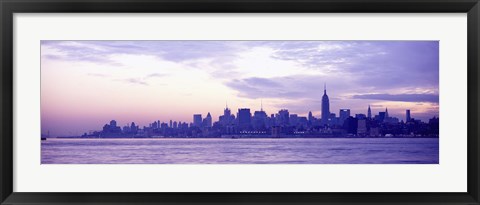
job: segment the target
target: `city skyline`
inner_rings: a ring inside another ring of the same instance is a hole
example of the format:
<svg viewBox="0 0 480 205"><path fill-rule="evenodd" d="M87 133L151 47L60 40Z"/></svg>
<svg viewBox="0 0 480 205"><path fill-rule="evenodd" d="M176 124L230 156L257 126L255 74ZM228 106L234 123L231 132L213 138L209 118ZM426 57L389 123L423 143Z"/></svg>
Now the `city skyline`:
<svg viewBox="0 0 480 205"><path fill-rule="evenodd" d="M42 97L42 133L49 131L55 135L70 135L98 129L98 125L113 119L145 125L155 120L192 121L192 114L201 113L204 117L209 111L213 119L218 120L226 100L231 108L247 107L257 111L263 103L263 110L271 114L283 108L305 117L310 110L319 119L321 114L322 88L326 82L330 93L330 112L335 113L344 108L350 109L352 114L366 113L366 105L370 105L373 114L388 108L390 115L403 120L407 109L411 110L412 117L424 121L439 115L438 88L438 41L432 41L42 41Z"/></svg>
<svg viewBox="0 0 480 205"><path fill-rule="evenodd" d="M118 124L116 120L112 120L103 126L102 130L97 130L84 133L80 136L64 136L62 137L101 138L150 138L154 137L183 138L299 138L317 138L334 137L338 138L353 137L439 137L439 118L433 117L427 122L423 122L412 117L409 109L405 111L405 121L389 115L388 108L376 115L372 115L371 106L368 106L367 114L361 113L351 115L350 109L340 109L338 115L329 111L330 105L325 83L322 99L322 117L319 119L313 116L312 112L308 112L308 117L289 112L286 108L270 115L264 111L262 102L260 110L253 110L249 108L239 108L235 116L226 103L222 116L218 116L218 121L214 120L209 111L204 119L201 114L193 114L193 118L190 122L175 121L171 120L164 122L156 120L146 126L142 126L132 122L122 126ZM43 137L52 137L47 134Z"/></svg>
<svg viewBox="0 0 480 205"><path fill-rule="evenodd" d="M204 119L202 113L193 114L193 119L190 121L179 121L172 119L164 121L159 120L155 120L147 125L143 125L137 124L133 121L123 125L117 124L117 120L111 120L109 124L105 124L102 130L92 130L83 133L82 137L91 136L100 136L102 133L118 135L117 138L122 136L117 134L124 134L133 130L143 130L144 132L149 130L159 132L161 127L162 129L171 128L178 129L199 128L211 128L216 127L222 130L231 125L239 128L235 132L231 134L262 130L261 134L271 134L271 126L293 126L303 130L308 127L316 127L320 129L334 128L335 129L342 128L348 117L357 120L366 120L370 131L370 126L378 126L377 123L384 123L392 125L400 123L405 125L408 122L416 124L420 123L432 123L432 121L438 123L438 116L434 116L426 122L420 120L411 115L410 109L406 109L404 119L389 115L388 108L383 111L379 111L377 116L372 110L369 104L366 113L358 113L352 114L349 108L339 109L338 114L329 110L330 104L325 83L324 88L324 94L322 97L322 106L321 117L319 118L310 111L306 117L295 113L290 113L287 108L279 110L275 113L270 114L264 111L263 104L261 100L260 111L246 107L238 108L237 114L233 113L226 102L222 115L218 116L217 120L208 112ZM282 117L286 113L286 125L278 122L283 120ZM241 117L248 118L248 122L242 122L246 126L242 127ZM255 120L263 125L261 127L255 126ZM297 123L291 124L293 116L295 116ZM50 132L44 135L50 137ZM300 122L302 118L305 122ZM149 133L150 137L154 133ZM142 137L148 137L143 134ZM273 124L269 125L268 121Z"/></svg>

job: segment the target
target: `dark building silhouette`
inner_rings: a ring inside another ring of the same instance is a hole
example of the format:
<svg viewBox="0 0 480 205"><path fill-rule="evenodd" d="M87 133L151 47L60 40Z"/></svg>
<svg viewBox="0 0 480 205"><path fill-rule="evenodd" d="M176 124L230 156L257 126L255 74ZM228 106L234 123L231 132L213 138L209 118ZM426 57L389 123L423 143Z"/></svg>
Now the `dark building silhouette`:
<svg viewBox="0 0 480 205"><path fill-rule="evenodd" d="M235 116L231 114L231 110L230 110L227 105L226 108L224 110L224 114L221 116L219 116L219 122L222 126L233 125L235 120Z"/></svg>
<svg viewBox="0 0 480 205"><path fill-rule="evenodd" d="M408 108L406 111L406 122L409 122L411 120L410 111Z"/></svg>
<svg viewBox="0 0 480 205"><path fill-rule="evenodd" d="M326 92L326 83L325 85L321 108L321 119L316 119L310 110L307 116L302 116L295 113L291 113L286 109L279 110L278 113L269 115L263 110L263 102L260 111L255 111L252 116L250 108L239 108L236 116L232 114L230 109L226 106L222 115L218 117L218 121L214 122L210 113L207 114L206 118L202 118L202 114L194 114L192 123L170 120L162 123L158 120L148 124L141 129L133 122L122 127L117 126L117 122L113 120L103 126L103 130L90 132L90 134L85 133L82 137L102 137L106 138L121 137L132 137L136 138L149 137L201 137L205 138L224 137L230 137L234 138L241 137L249 138L266 137L438 137L439 131L439 119L436 117L431 118L427 123L410 117L410 110L406 110L406 122L399 122L398 118L389 115L387 107L384 112L380 112L372 118L372 111L369 104L367 114L359 113L352 117L349 109L340 109L338 118L335 113L330 112L329 98Z"/></svg>
<svg viewBox="0 0 480 205"><path fill-rule="evenodd" d="M311 123L313 123L314 119L313 115L311 111L309 111L308 116L308 121Z"/></svg>
<svg viewBox="0 0 480 205"><path fill-rule="evenodd" d="M278 118L276 119L277 125L284 126L288 126L290 122L290 115L288 110L287 109L283 109L278 112Z"/></svg>
<svg viewBox="0 0 480 205"><path fill-rule="evenodd" d="M241 130L247 130L250 128L251 124L251 113L249 108L242 108L238 109L238 115L237 117L238 121L238 125Z"/></svg>
<svg viewBox="0 0 480 205"><path fill-rule="evenodd" d="M355 114L355 118L360 119L366 119L367 117L366 118L365 114Z"/></svg>
<svg viewBox="0 0 480 205"><path fill-rule="evenodd" d="M370 105L368 106L367 117L368 119L372 119L372 117Z"/></svg>
<svg viewBox="0 0 480 205"><path fill-rule="evenodd" d="M193 126L200 127L201 127L202 123L202 115L200 114L194 114L193 117Z"/></svg>
<svg viewBox="0 0 480 205"><path fill-rule="evenodd" d="M207 116L203 121L204 128L205 127L212 127L212 118L210 112L208 112Z"/></svg>
<svg viewBox="0 0 480 205"><path fill-rule="evenodd" d="M378 114L378 118L375 119L379 121L379 122L383 122L384 121L386 116L385 113L386 112L379 112Z"/></svg>
<svg viewBox="0 0 480 205"><path fill-rule="evenodd" d="M339 112L339 123L342 124L343 124L343 123L347 118L351 116L350 113L350 109L340 109Z"/></svg>
<svg viewBox="0 0 480 205"><path fill-rule="evenodd" d="M118 126L117 125L116 121L111 119L110 124L105 124L102 131L103 131L104 134L115 133L121 133L122 131L122 129Z"/></svg>
<svg viewBox="0 0 480 205"><path fill-rule="evenodd" d="M322 97L322 107L321 120L321 124L324 125L328 124L328 120L330 116L329 101L328 94L327 96L326 89L326 83L324 86L324 95Z"/></svg>
<svg viewBox="0 0 480 205"><path fill-rule="evenodd" d="M344 122L343 127L347 132L347 133L352 134L357 134L358 119L352 117L348 117Z"/></svg>
<svg viewBox="0 0 480 205"><path fill-rule="evenodd" d="M266 113L266 112L263 111L263 109L262 107L260 111L255 111L254 113L253 120L253 124L252 124L254 129L257 130L262 130L266 129L267 121L268 117Z"/></svg>

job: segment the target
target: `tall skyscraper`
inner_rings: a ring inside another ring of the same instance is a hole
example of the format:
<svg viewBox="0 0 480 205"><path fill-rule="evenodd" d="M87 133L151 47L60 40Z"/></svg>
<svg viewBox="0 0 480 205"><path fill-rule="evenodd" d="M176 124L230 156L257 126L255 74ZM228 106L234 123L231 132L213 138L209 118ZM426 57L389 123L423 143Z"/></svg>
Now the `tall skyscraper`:
<svg viewBox="0 0 480 205"><path fill-rule="evenodd" d="M200 114L194 114L193 117L193 126L200 127L201 127L202 123L202 115Z"/></svg>
<svg viewBox="0 0 480 205"><path fill-rule="evenodd" d="M231 114L231 110L229 109L227 105L226 106L224 110L224 114L221 116L219 116L219 123L224 126L229 125L231 125L234 121L235 118L234 115Z"/></svg>
<svg viewBox="0 0 480 205"><path fill-rule="evenodd" d="M237 119L238 117L238 122L239 128L245 130L250 128L251 124L251 113L249 108L242 108L238 109L238 114Z"/></svg>
<svg viewBox="0 0 480 205"><path fill-rule="evenodd" d="M308 116L308 120L309 122L313 122L313 115L311 111L309 111Z"/></svg>
<svg viewBox="0 0 480 205"><path fill-rule="evenodd" d="M328 124L328 120L330 115L329 104L329 100L328 96L326 92L326 83L324 86L324 94L322 98L322 109L321 118L322 125Z"/></svg>
<svg viewBox="0 0 480 205"><path fill-rule="evenodd" d="M205 119L204 120L205 123L204 124L205 127L212 127L212 118L210 113L208 111L208 113Z"/></svg>
<svg viewBox="0 0 480 205"><path fill-rule="evenodd" d="M406 111L406 122L409 122L411 120L410 111L408 108Z"/></svg>
<svg viewBox="0 0 480 205"><path fill-rule="evenodd" d="M278 119L277 121L278 125L282 126L286 126L289 125L290 118L289 111L287 109L283 109L278 112Z"/></svg>
<svg viewBox="0 0 480 205"><path fill-rule="evenodd" d="M370 105L368 107L368 111L367 118L370 119L372 118L371 110Z"/></svg>
<svg viewBox="0 0 480 205"><path fill-rule="evenodd" d="M350 118L350 109L340 109L339 114L339 122L342 126L343 124L343 123L349 116Z"/></svg>
<svg viewBox="0 0 480 205"><path fill-rule="evenodd" d="M385 118L389 118L388 109L389 108L386 108L385 113Z"/></svg>
<svg viewBox="0 0 480 205"><path fill-rule="evenodd" d="M111 120L110 123L111 128L112 127L116 127L117 125L116 121L115 120Z"/></svg>
<svg viewBox="0 0 480 205"><path fill-rule="evenodd" d="M263 111L263 109L260 111L255 111L254 113L252 125L253 125L254 129L258 130L261 129L266 128L266 122L268 117L266 113L266 112Z"/></svg>

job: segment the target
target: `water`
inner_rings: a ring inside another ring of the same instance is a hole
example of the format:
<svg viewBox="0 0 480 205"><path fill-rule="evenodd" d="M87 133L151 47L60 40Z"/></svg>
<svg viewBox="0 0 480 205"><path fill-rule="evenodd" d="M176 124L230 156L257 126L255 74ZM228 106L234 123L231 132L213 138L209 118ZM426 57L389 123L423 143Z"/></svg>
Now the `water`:
<svg viewBox="0 0 480 205"><path fill-rule="evenodd" d="M439 164L439 149L438 138L333 138L287 139L159 139L50 139L42 142L42 154L41 158L42 164Z"/></svg>

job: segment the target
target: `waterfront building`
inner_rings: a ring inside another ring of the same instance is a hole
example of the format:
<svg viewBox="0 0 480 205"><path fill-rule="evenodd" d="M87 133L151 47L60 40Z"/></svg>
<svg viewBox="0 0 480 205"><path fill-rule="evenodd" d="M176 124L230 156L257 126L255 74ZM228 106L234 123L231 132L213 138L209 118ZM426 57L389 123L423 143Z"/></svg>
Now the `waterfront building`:
<svg viewBox="0 0 480 205"><path fill-rule="evenodd" d="M115 120L111 120L110 123L111 128L112 127L116 127L117 125L116 121Z"/></svg>
<svg viewBox="0 0 480 205"><path fill-rule="evenodd" d="M297 127L301 127L304 128L308 126L308 122L309 122L307 118L308 117L305 117L301 116L303 117L298 117L298 122Z"/></svg>
<svg viewBox="0 0 480 205"><path fill-rule="evenodd" d="M322 97L322 103L321 124L323 125L327 125L330 115L329 102L329 98L326 91L326 83L324 86L324 95Z"/></svg>
<svg viewBox="0 0 480 205"><path fill-rule="evenodd" d="M205 119L204 120L204 127L212 127L212 118L210 113L208 111L208 113Z"/></svg>
<svg viewBox="0 0 480 205"><path fill-rule="evenodd" d="M360 119L365 119L368 117L364 114L355 114L355 118Z"/></svg>
<svg viewBox="0 0 480 205"><path fill-rule="evenodd" d="M357 134L358 119L357 121L357 119L350 116L344 121L343 128L348 132L346 133L353 134Z"/></svg>
<svg viewBox="0 0 480 205"><path fill-rule="evenodd" d="M314 119L313 115L311 111L309 111L308 116L308 121L311 123L313 123Z"/></svg>
<svg viewBox="0 0 480 205"><path fill-rule="evenodd" d="M358 119L357 122L357 135L361 136L365 136L367 133L366 119Z"/></svg>
<svg viewBox="0 0 480 205"><path fill-rule="evenodd" d="M223 126L231 125L233 124L235 120L235 116L231 114L231 110L230 110L227 105L226 108L224 110L224 114L221 116L219 116L219 123Z"/></svg>
<svg viewBox="0 0 480 205"><path fill-rule="evenodd" d="M384 122L384 121L386 117L386 116L385 112L379 112L378 118L375 119L380 122Z"/></svg>
<svg viewBox="0 0 480 205"><path fill-rule="evenodd" d="M411 120L410 111L408 108L406 111L406 122L409 122Z"/></svg>
<svg viewBox="0 0 480 205"><path fill-rule="evenodd" d="M262 110L254 112L253 121L252 125L255 130L261 130L266 128L268 116L267 116L266 112L263 111L263 108Z"/></svg>
<svg viewBox="0 0 480 205"><path fill-rule="evenodd" d="M379 128L377 127L371 127L369 133L370 137L378 137L380 135Z"/></svg>
<svg viewBox="0 0 480 205"><path fill-rule="evenodd" d="M278 112L278 116L276 120L277 124L277 125L284 126L288 126L290 121L290 117L289 112L287 109L282 109Z"/></svg>
<svg viewBox="0 0 480 205"><path fill-rule="evenodd" d="M239 109L238 110L237 118L238 120L238 125L241 130L247 130L250 128L251 124L251 113L249 108L241 108Z"/></svg>
<svg viewBox="0 0 480 205"><path fill-rule="evenodd" d="M335 116L337 115L334 113L330 113L330 115L328 119L328 125L338 125L339 123L339 118Z"/></svg>
<svg viewBox="0 0 480 205"><path fill-rule="evenodd" d="M130 126L130 132L133 132L131 133L136 134L138 131L138 125L137 127L133 121Z"/></svg>
<svg viewBox="0 0 480 205"><path fill-rule="evenodd" d="M113 133L121 133L122 131L122 129L118 126L117 125L117 124L115 120L111 120L109 124L105 124L102 131L103 131L104 134Z"/></svg>
<svg viewBox="0 0 480 205"><path fill-rule="evenodd" d="M271 130L272 128L271 134L272 132L272 137L280 137L281 128L278 126L272 126Z"/></svg>
<svg viewBox="0 0 480 205"><path fill-rule="evenodd" d="M340 109L339 112L339 123L342 124L343 124L344 121L349 117L350 117L350 109Z"/></svg>
<svg viewBox="0 0 480 205"><path fill-rule="evenodd" d="M200 114L194 114L193 117L193 126L200 127L201 127L202 123L202 115Z"/></svg>
<svg viewBox="0 0 480 205"><path fill-rule="evenodd" d="M299 118L298 120L298 115L296 114L290 114L289 119L289 124L292 126L297 126L299 122L298 123Z"/></svg>

